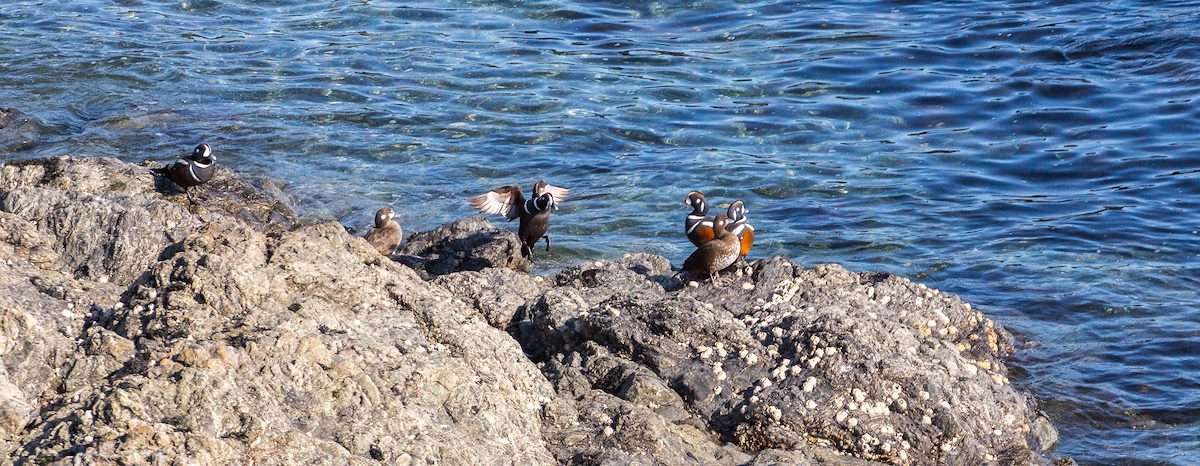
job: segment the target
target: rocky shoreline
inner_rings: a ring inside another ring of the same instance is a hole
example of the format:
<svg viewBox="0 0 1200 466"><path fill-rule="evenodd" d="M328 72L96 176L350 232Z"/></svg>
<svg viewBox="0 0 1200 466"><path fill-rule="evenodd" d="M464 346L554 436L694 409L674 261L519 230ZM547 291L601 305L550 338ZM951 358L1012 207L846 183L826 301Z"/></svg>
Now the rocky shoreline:
<svg viewBox="0 0 1200 466"><path fill-rule="evenodd" d="M750 261L725 288L679 284L666 258L641 254L570 267L551 277L521 272L516 235L475 217L414 235L392 261L335 223L304 224L276 185L221 169L213 181L185 194L151 171L157 164L134 165L106 158L62 157L0 165L0 449L10 464L1045 464L1058 435L1027 394L1011 385L1003 359L1012 351L1010 334L959 298L888 274L851 272L835 264L806 268L781 258Z"/></svg>

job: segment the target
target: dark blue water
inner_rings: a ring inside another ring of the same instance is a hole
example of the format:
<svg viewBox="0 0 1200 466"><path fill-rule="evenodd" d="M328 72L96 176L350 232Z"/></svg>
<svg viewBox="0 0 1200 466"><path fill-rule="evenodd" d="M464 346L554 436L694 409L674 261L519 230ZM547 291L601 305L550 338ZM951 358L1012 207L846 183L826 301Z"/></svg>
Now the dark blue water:
<svg viewBox="0 0 1200 466"><path fill-rule="evenodd" d="M881 2L593 2L175 1L8 1L0 5L0 107L17 107L31 119L17 130L0 131L0 159L72 153L169 160L203 140L214 144L220 163L287 182L304 214L365 227L376 207L393 204L411 232L472 213L463 198L504 183L528 185L540 177L573 190L551 227L557 250L541 256L544 268L643 249L681 260L691 246L680 234L686 192L698 188L717 201L744 198L760 235L752 256L784 254L806 264L837 261L855 269L892 271L962 295L1017 332L1028 345L1016 355L1020 384L1032 390L1063 434L1059 453L1086 463L1200 463L1200 101L1200 6L1195 2Z"/></svg>

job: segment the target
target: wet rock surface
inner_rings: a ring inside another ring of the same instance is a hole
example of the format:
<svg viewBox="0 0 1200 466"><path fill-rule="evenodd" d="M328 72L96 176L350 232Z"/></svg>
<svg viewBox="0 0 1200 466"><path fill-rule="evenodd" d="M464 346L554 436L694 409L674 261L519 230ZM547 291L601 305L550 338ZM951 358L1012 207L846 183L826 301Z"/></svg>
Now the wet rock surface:
<svg viewBox="0 0 1200 466"><path fill-rule="evenodd" d="M487 220L482 217L475 216L437 227L433 230L416 233L406 239L396 256L398 261L412 267L425 278L461 271L478 271L488 268L508 268L527 272L530 264L520 254L521 243L514 231L496 228Z"/></svg>
<svg viewBox="0 0 1200 466"><path fill-rule="evenodd" d="M131 165L104 158L59 158L0 166L0 443L7 464L78 463L333 464L1046 464L1043 450L1053 444L1053 428L1008 380L1003 358L1011 350L1009 334L959 299L898 277L851 272L832 264L807 269L780 258L750 262L721 287L680 283L665 258L641 254L569 268L549 278L512 270L520 256L515 236L476 217L415 235L394 262L333 223L299 226L281 194L226 171L222 182L188 194L163 184L153 164Z"/></svg>
<svg viewBox="0 0 1200 466"><path fill-rule="evenodd" d="M50 131L43 123L31 116L13 108L0 108L0 152L25 150L33 147L42 136Z"/></svg>

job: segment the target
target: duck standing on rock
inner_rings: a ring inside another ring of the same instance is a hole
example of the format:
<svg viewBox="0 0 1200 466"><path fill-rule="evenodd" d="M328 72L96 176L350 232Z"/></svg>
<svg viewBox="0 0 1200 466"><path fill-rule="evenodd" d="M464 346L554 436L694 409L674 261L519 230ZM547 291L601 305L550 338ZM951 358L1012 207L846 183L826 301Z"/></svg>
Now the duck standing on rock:
<svg viewBox="0 0 1200 466"><path fill-rule="evenodd" d="M754 238L754 228L748 221L745 215L745 209L742 200L737 200L730 205L727 210L727 216L729 220L728 228L737 238L740 246L739 259L744 259L753 246Z"/></svg>
<svg viewBox="0 0 1200 466"><path fill-rule="evenodd" d="M694 210L685 217L685 233L689 240L698 248L715 237L712 219L707 217L708 207L705 196L700 191L691 191L683 204L689 206Z"/></svg>
<svg viewBox="0 0 1200 466"><path fill-rule="evenodd" d="M211 148L208 144L203 143L198 145L190 155L179 160L165 169L167 177L182 188L187 188L206 183L212 178L215 172L215 156Z"/></svg>
<svg viewBox="0 0 1200 466"><path fill-rule="evenodd" d="M723 215L719 215L713 221L713 228L715 232L714 239L705 243L692 253L683 263L682 270L696 277L700 277L707 274L713 283L717 285L718 272L728 267L736 262L740 256L740 244L737 236L727 229L729 218Z"/></svg>
<svg viewBox="0 0 1200 466"><path fill-rule="evenodd" d="M385 256L389 256L393 254L399 246L403 237L403 231L400 225L394 220L395 212L389 207L385 207L378 210L375 216L375 226L367 232L365 238L375 249Z"/></svg>
<svg viewBox="0 0 1200 466"><path fill-rule="evenodd" d="M556 210L558 203L566 198L569 190L551 185L539 179L534 186L534 198L526 199L518 186L510 185L494 189L484 194L470 198L468 202L479 211L486 214L502 215L509 221L520 218L518 235L522 243L522 255L533 259L533 248L541 238L545 238L547 252L550 248L551 239L546 235L551 210Z"/></svg>

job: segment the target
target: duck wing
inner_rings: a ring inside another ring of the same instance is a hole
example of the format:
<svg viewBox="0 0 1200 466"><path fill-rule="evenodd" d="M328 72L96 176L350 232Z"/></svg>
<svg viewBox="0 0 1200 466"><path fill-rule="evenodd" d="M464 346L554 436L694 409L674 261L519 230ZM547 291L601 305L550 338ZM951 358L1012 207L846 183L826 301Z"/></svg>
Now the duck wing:
<svg viewBox="0 0 1200 466"><path fill-rule="evenodd" d="M554 198L556 202L560 202L566 199L569 193L569 189L546 184L544 182L540 182L536 188L536 196L540 196L545 193L550 193Z"/></svg>
<svg viewBox="0 0 1200 466"><path fill-rule="evenodd" d="M468 201L473 207L484 214L497 215L502 215L508 220L512 220L519 217L520 213L519 207L524 203L525 199L519 187L514 185L510 185L494 189L484 194L470 198Z"/></svg>

